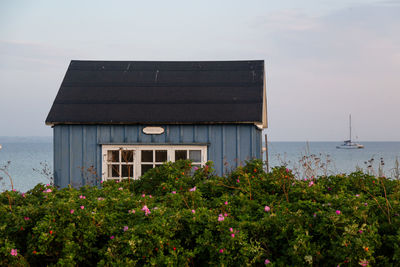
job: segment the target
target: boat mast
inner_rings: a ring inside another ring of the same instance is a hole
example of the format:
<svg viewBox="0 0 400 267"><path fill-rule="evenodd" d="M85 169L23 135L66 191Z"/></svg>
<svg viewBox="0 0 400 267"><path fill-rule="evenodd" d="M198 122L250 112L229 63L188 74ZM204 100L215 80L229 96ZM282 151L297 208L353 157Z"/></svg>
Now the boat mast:
<svg viewBox="0 0 400 267"><path fill-rule="evenodd" d="M349 114L349 126L350 132L349 139L351 143L351 114Z"/></svg>

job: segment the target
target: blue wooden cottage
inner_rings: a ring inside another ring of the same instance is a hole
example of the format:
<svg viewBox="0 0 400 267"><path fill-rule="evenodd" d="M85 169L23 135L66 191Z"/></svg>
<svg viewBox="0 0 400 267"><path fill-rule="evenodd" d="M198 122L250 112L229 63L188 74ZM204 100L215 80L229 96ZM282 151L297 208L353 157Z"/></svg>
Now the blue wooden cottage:
<svg viewBox="0 0 400 267"><path fill-rule="evenodd" d="M209 61L175 62L127 61L74 61L70 64L46 121L54 130L54 177L56 186L65 187L69 184L77 187L87 184L98 184L101 180L130 178L138 178L148 170L168 161L175 161L179 159L191 159L194 165L204 165L207 160L213 161L216 172L220 175L251 158L261 158L262 140L262 129L267 127L266 97L264 61Z"/></svg>

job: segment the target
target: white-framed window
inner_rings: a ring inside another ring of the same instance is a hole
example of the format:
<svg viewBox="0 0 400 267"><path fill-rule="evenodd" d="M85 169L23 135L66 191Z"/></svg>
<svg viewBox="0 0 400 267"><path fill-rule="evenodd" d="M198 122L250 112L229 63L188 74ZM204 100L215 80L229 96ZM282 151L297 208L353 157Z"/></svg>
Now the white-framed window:
<svg viewBox="0 0 400 267"><path fill-rule="evenodd" d="M111 149L104 151L103 157L103 161L105 161L106 165L103 164L103 169L107 174L108 179L119 180L125 178L134 177L134 162L135 150L127 148L117 147L112 147Z"/></svg>
<svg viewBox="0 0 400 267"><path fill-rule="evenodd" d="M118 180L130 178L137 179L146 172L151 169L161 165L166 161L170 161L174 162L180 159L187 159L192 160L194 166L204 166L207 160L207 145L102 145L102 153L103 157L102 164L102 180Z"/></svg>

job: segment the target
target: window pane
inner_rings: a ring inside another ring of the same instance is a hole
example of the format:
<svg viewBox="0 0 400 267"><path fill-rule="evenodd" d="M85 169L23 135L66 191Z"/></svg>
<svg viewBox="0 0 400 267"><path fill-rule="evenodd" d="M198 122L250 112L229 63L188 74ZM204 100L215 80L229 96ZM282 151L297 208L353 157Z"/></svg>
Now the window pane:
<svg viewBox="0 0 400 267"><path fill-rule="evenodd" d="M165 150L157 150L155 151L156 155L156 162L163 162L167 161L167 151Z"/></svg>
<svg viewBox="0 0 400 267"><path fill-rule="evenodd" d="M183 159L183 160L187 159L187 151L185 150L175 150L175 161Z"/></svg>
<svg viewBox="0 0 400 267"><path fill-rule="evenodd" d="M142 175L148 171L149 170L153 168L153 167L152 163L151 165L147 164L142 164L141 167L141 175Z"/></svg>
<svg viewBox="0 0 400 267"><path fill-rule="evenodd" d="M144 162L153 162L153 150L142 150L141 153L141 161Z"/></svg>
<svg viewBox="0 0 400 267"><path fill-rule="evenodd" d="M189 153L189 159L193 161L194 162L201 162L201 150L190 150Z"/></svg>
<svg viewBox="0 0 400 267"><path fill-rule="evenodd" d="M108 176L111 177L119 177L119 165L116 164L108 165Z"/></svg>
<svg viewBox="0 0 400 267"><path fill-rule="evenodd" d="M111 162L119 162L119 150L109 150L108 153L108 161Z"/></svg>
<svg viewBox="0 0 400 267"><path fill-rule="evenodd" d="M124 150L122 151L121 152L122 162L133 162L133 150Z"/></svg>
<svg viewBox="0 0 400 267"><path fill-rule="evenodd" d="M122 177L133 177L133 164L129 164L127 165L122 165Z"/></svg>

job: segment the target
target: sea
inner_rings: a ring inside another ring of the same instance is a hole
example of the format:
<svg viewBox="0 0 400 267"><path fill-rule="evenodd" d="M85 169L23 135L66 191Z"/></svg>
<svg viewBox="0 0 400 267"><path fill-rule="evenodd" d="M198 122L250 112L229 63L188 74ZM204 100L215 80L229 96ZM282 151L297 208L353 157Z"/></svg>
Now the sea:
<svg viewBox="0 0 400 267"><path fill-rule="evenodd" d="M354 149L348 150L335 148L342 142L304 142L268 142L267 151L268 151L268 164L269 170L276 166L284 166L293 170L299 178L309 175L317 175L345 173L349 173L360 170L369 173L377 175L384 175L388 177L394 177L399 170L400 152L400 142L359 142L366 147L363 149ZM0 150L0 191L11 190L11 179L15 189L21 192L25 192L31 189L39 183L50 184L53 168L53 152L52 137L0 137L0 144L2 147ZM267 159L265 151L263 155L265 162Z"/></svg>

